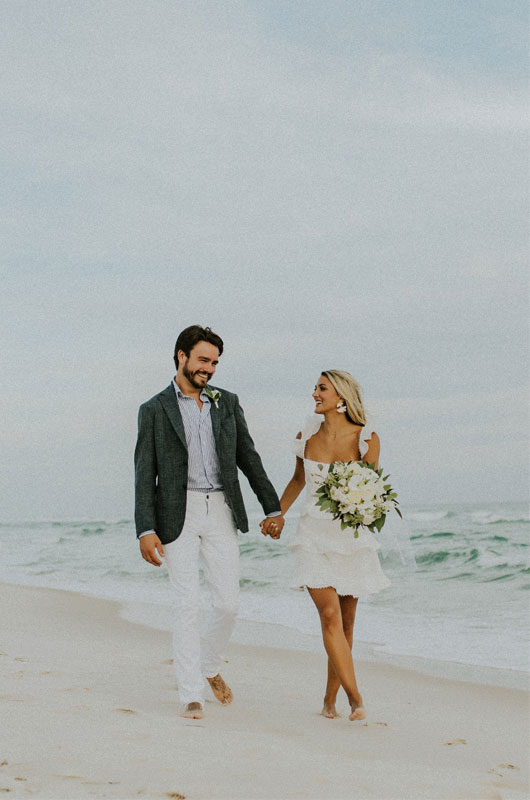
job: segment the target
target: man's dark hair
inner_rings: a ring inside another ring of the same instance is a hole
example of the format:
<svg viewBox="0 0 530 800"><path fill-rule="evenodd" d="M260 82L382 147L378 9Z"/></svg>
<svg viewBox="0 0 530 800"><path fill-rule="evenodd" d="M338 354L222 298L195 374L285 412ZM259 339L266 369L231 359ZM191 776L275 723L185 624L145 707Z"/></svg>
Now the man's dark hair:
<svg viewBox="0 0 530 800"><path fill-rule="evenodd" d="M205 341L217 347L221 356L223 350L223 341L220 336L215 333L208 327L205 328L198 325L192 325L183 330L179 335L176 342L174 353L174 359L175 365L178 371L178 352L183 351L188 358L191 351L196 344L201 341Z"/></svg>

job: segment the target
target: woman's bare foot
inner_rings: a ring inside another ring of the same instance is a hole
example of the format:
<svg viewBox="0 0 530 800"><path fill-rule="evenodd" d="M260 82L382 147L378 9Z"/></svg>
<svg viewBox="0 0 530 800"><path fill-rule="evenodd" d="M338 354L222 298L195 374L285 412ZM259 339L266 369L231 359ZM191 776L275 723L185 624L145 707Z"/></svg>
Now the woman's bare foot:
<svg viewBox="0 0 530 800"><path fill-rule="evenodd" d="M181 715L183 717L193 719L201 719L203 715L202 712L202 707L201 703L197 702L192 702L187 704L184 710Z"/></svg>
<svg viewBox="0 0 530 800"><path fill-rule="evenodd" d="M364 720L366 717L366 712L364 707L361 702L360 704L352 704L351 706L352 712L349 717L349 720L352 721Z"/></svg>
<svg viewBox="0 0 530 800"><path fill-rule="evenodd" d="M324 699L324 702L322 710L320 713L327 718L331 719L340 717L341 715L336 711L335 702L331 702Z"/></svg>
<svg viewBox="0 0 530 800"><path fill-rule="evenodd" d="M207 678L208 681L216 698L223 704L230 704L234 698L231 690L220 675L218 674L211 678Z"/></svg>

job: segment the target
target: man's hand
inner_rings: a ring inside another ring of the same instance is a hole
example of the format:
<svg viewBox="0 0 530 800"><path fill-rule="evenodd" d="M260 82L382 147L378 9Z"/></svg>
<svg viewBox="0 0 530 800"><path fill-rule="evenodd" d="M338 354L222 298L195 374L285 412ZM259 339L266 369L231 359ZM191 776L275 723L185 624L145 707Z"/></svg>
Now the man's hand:
<svg viewBox="0 0 530 800"><path fill-rule="evenodd" d="M281 515L265 518L259 525L264 536L270 535L273 539L279 539L285 523L284 517Z"/></svg>
<svg viewBox="0 0 530 800"><path fill-rule="evenodd" d="M164 555L163 546L157 534L153 533L144 536L139 539L142 558L148 562L156 566L161 566L162 562L158 559L157 552L163 559Z"/></svg>

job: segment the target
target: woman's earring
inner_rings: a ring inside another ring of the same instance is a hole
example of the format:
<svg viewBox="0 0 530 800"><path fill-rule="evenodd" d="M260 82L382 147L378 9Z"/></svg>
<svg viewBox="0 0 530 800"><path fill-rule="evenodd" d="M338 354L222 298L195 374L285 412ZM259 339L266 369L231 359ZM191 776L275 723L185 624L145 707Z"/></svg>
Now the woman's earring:
<svg viewBox="0 0 530 800"><path fill-rule="evenodd" d="M340 413L346 413L347 409L345 402L342 400L337 403L337 412Z"/></svg>

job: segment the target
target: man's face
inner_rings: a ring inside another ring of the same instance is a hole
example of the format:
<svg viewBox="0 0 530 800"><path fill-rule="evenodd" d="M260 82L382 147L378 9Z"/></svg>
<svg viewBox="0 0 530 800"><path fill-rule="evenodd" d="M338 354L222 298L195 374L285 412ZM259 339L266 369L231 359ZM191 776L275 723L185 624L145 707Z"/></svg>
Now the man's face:
<svg viewBox="0 0 530 800"><path fill-rule="evenodd" d="M196 388L200 389L204 388L215 372L219 357L219 349L214 345L204 341L200 341L194 346L190 352L189 357L182 351L178 352L179 368L186 379Z"/></svg>

